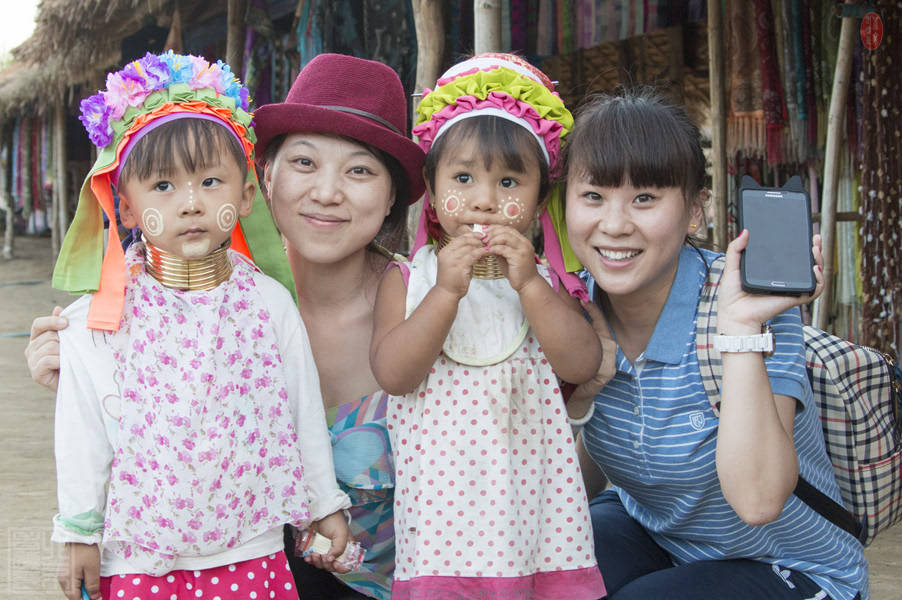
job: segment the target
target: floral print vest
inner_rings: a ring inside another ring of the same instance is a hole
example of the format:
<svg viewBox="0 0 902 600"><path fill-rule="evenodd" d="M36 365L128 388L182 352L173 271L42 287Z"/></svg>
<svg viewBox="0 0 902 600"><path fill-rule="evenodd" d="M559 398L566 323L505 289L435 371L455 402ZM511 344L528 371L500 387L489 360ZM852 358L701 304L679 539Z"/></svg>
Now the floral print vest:
<svg viewBox="0 0 902 600"><path fill-rule="evenodd" d="M112 336L121 393L118 409L119 431L111 470L103 544L145 572L158 575L169 571L178 556L204 556L231 549L283 523L307 526L309 493L303 484L303 467L277 339L265 300L255 288L254 267L232 251L232 278L210 291L179 291L165 288L143 270L143 244L135 244L126 255L128 273L124 316L120 330Z"/></svg>

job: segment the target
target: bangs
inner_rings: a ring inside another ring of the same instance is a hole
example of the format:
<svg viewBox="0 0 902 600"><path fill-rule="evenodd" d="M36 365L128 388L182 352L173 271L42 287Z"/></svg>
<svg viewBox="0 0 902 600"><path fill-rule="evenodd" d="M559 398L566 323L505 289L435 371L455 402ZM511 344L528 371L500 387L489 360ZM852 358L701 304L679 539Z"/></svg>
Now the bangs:
<svg viewBox="0 0 902 600"><path fill-rule="evenodd" d="M442 154L442 147L459 148L467 142L473 142L478 157L482 159L485 168L491 168L495 160L499 160L504 168L519 172L525 172L527 167L523 156L534 155L537 159L539 166L547 169L547 165L535 138L522 126L500 117L489 115L483 115L464 119L452 125L448 131L443 134L434 146L442 146L436 149L438 154Z"/></svg>
<svg viewBox="0 0 902 600"><path fill-rule="evenodd" d="M128 180L134 177L140 180L145 180L155 176L172 177L179 166L190 173L221 164L230 154L246 178L248 166L243 150L235 136L222 125L203 119L180 119L163 125L151 131L137 142L130 154L120 176L120 180Z"/></svg>
<svg viewBox="0 0 902 600"><path fill-rule="evenodd" d="M486 169L491 169L496 160L505 168L518 173L526 173L528 167L526 158L533 155L539 168L540 177L539 198L544 199L550 187L549 166L536 138L522 126L504 118L492 115L479 115L456 122L435 141L427 153L424 170L429 185L434 187L436 170L439 163L446 154L458 153L464 145L471 144Z"/></svg>
<svg viewBox="0 0 902 600"><path fill-rule="evenodd" d="M704 187L705 171L705 160L694 125L666 105L649 98L635 97L628 102L620 98L614 98L600 104L592 104L581 114L565 149L568 172L586 177L593 186L616 187L626 184L636 187L679 187L687 199Z"/></svg>

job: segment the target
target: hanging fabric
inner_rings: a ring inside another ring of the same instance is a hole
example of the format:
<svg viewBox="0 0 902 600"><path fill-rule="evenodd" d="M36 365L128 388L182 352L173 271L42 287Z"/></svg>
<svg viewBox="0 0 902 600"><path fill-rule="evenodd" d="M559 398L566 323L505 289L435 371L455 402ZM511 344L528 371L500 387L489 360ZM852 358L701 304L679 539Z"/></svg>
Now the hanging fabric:
<svg viewBox="0 0 902 600"><path fill-rule="evenodd" d="M20 136L20 142L21 160L20 165L21 181L20 198L22 209L22 217L27 220L30 218L33 209L32 176L32 161L33 145L31 133L33 126L33 121L30 117L23 120Z"/></svg>
<svg viewBox="0 0 902 600"><path fill-rule="evenodd" d="M527 40L527 20L528 0L510 0L510 27L511 31L510 36L510 45L511 51L523 54L528 53Z"/></svg>
<svg viewBox="0 0 902 600"><path fill-rule="evenodd" d="M268 6L266 0L249 0L246 15L247 30L245 39L243 80L251 95L256 106L268 104L273 101L271 93L271 67L269 58L273 53L274 28L268 12Z"/></svg>
<svg viewBox="0 0 902 600"><path fill-rule="evenodd" d="M756 28L758 36L758 51L761 68L761 74L763 105L766 128L766 153L768 161L772 164L779 164L782 160L782 141L785 121L783 92L780 81L779 68L775 53L775 43L772 26L773 22L770 0L755 0Z"/></svg>
<svg viewBox="0 0 902 600"><path fill-rule="evenodd" d="M416 77L416 57L417 51L415 29L412 11L408 0L365 0L362 4L362 18L358 21L359 37L363 42L358 55L385 63L395 69L407 90L413 90ZM361 5L351 1L349 5Z"/></svg>
<svg viewBox="0 0 902 600"><path fill-rule="evenodd" d="M900 325L902 321L902 262L898 250L902 241L902 80L899 76L899 63L902 58L902 13L896 9L896 0L876 0L875 9L882 16L884 37L877 50L863 50L863 80L868 83L863 88L863 108L868 118L864 120L861 138L861 181L863 214L867 215L863 227L863 288L864 292L863 325L865 344L900 355Z"/></svg>
<svg viewBox="0 0 902 600"><path fill-rule="evenodd" d="M758 57L756 30L748 25L755 20L754 4L746 2L731 2L726 4L724 46L727 50L725 65L725 74L727 102L727 156L733 156L738 151L750 156L761 154L765 151L765 126L761 77L761 63Z"/></svg>

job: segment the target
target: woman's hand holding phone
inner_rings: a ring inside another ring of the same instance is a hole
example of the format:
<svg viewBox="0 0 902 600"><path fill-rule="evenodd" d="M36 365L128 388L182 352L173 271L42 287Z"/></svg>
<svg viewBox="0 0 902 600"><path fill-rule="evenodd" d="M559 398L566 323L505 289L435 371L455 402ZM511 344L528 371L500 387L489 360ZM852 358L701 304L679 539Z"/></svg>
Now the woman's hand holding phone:
<svg viewBox="0 0 902 600"><path fill-rule="evenodd" d="M811 302L820 295L824 288L823 266L824 262L821 250L821 235L813 236L811 249L815 264L813 271L816 284L813 293L798 296L790 295L768 295L744 291L740 278L740 257L750 241L750 231L744 230L729 244L726 251L726 260L718 294L718 331L731 335L752 335L760 333L761 325L781 313L793 307Z"/></svg>

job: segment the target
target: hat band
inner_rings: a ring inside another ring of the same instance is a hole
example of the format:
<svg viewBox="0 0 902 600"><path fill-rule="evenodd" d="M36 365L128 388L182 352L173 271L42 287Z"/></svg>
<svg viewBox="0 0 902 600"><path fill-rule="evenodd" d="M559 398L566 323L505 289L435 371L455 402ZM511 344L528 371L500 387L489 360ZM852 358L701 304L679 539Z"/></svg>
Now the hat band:
<svg viewBox="0 0 902 600"><path fill-rule="evenodd" d="M400 130L389 122L375 114L369 112L354 108L342 106L328 105L320 105L321 108L324 108L357 115L377 122L388 128L397 134L403 135Z"/></svg>

